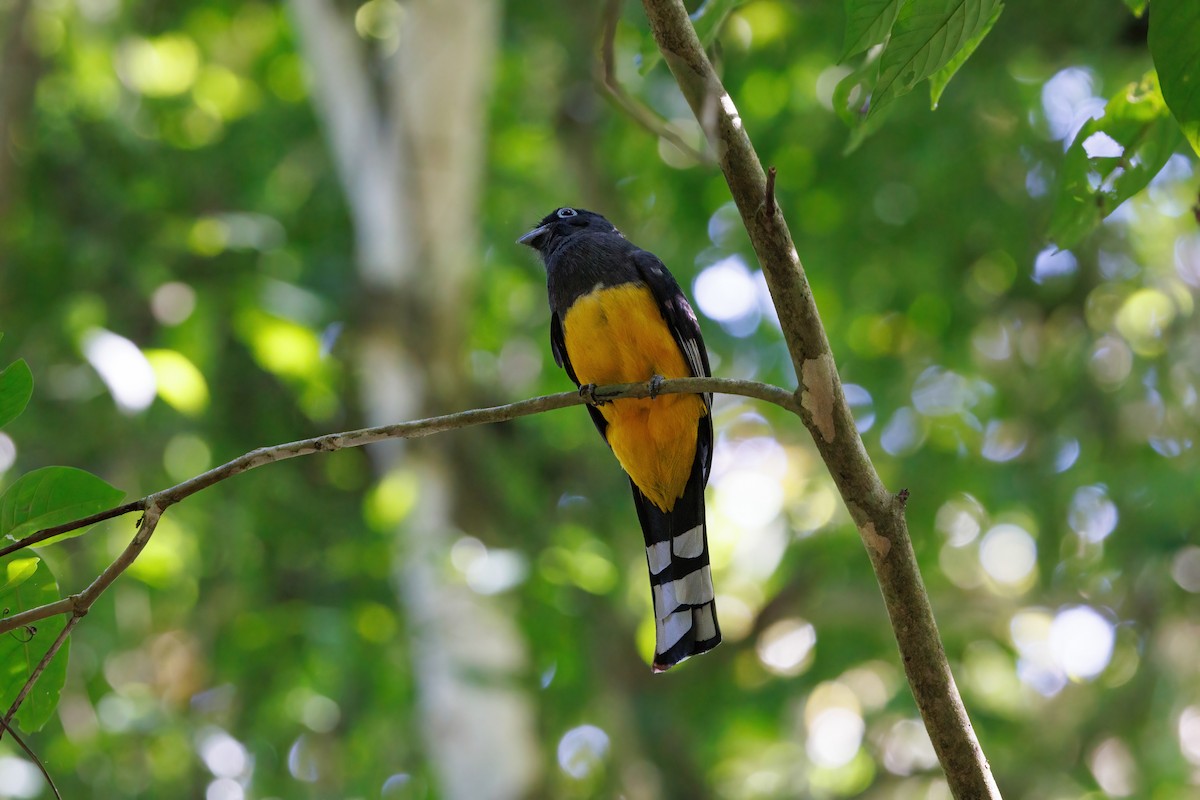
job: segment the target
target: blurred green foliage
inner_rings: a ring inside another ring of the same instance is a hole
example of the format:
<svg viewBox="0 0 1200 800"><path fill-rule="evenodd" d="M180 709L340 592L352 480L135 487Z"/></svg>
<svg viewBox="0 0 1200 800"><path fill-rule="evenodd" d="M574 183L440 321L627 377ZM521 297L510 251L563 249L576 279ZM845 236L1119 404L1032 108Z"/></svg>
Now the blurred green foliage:
<svg viewBox="0 0 1200 800"><path fill-rule="evenodd" d="M1060 3L1006 11L941 96L937 113L911 96L891 102L886 121L849 156L837 88L855 70L840 4L713 3L729 16L714 40L725 82L776 184L872 457L889 487L910 489L909 519L947 652L1006 798L1186 797L1200 768L1200 549L1195 508L1200 391L1200 235L1190 208L1196 201L1195 155L1180 144L1159 146L1141 192L1090 182L1122 168L1115 155L1080 158L1080 128L1137 148L1104 100L1152 70L1144 23L1121 4ZM31 405L0 434L4 486L47 464L84 468L136 498L260 446L361 424L353 378L357 292L351 225L309 98L287 10L264 3L151 4L11 2L6 96L28 99L9 110L0 199L0 311L6 361L24 358L38 383ZM776 410L725 398L714 409L719 442L709 502L714 572L726 645L664 676L651 676L644 660L652 634L640 542L625 480L579 409L448 435L471 456L459 478L475 497L444 573L494 598L520 622L532 657L527 681L544 746L546 797L941 797L938 771L906 690L868 559L802 428ZM366 452L347 451L279 464L223 484L170 510L141 559L76 628L58 712L31 741L68 797L438 797L422 739L407 620L391 586L394 529L413 507L416 480L402 469L374 482ZM554 206L572 203L601 211L668 264L695 299L717 374L795 385L752 255L720 176L616 113L593 83L601 7L515 0L507 5L493 81L483 215L445 221L482 230L476 294L461 298L473 392L452 410L569 388L549 357L543 274L513 239ZM616 36L617 75L626 89L698 142L698 128L664 68L638 69L651 41L638 5L627 3ZM128 517L39 552L64 593L82 589L133 537ZM1055 186L1073 186L1121 205L1055 241ZM10 743L1 745L0 797L49 796ZM359 8L364 36L386 37L394 4L375 0Z"/></svg>

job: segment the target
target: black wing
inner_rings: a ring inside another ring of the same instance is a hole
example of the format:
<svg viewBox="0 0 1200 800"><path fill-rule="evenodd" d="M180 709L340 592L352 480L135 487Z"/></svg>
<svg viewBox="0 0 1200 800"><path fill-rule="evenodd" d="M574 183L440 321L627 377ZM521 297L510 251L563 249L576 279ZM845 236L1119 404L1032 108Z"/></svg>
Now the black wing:
<svg viewBox="0 0 1200 800"><path fill-rule="evenodd" d="M558 314L552 312L550 330L551 350L557 365L564 368L569 377L577 386L581 386L569 358L565 344L561 320ZM587 409L597 429L607 443L607 437L606 432L607 422L596 406L587 405Z"/></svg>
<svg viewBox="0 0 1200 800"><path fill-rule="evenodd" d="M630 255L639 273L652 292L661 313L695 377L711 377L711 367L698 322L694 312L677 281L658 257L647 251L636 249ZM704 458L703 477L706 485L711 465L713 432L710 413L701 422L698 438L698 455ZM711 413L712 393L706 393L701 396Z"/></svg>

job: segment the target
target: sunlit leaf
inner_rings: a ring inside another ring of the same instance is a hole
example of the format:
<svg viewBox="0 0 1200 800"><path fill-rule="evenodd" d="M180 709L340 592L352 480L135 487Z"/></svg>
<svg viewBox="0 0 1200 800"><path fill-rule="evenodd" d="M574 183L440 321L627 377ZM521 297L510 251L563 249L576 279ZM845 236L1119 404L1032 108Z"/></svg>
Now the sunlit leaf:
<svg viewBox="0 0 1200 800"><path fill-rule="evenodd" d="M12 363L0 373L0 427L6 425L18 416L24 409L32 395L33 385L32 373L24 360L20 359Z"/></svg>
<svg viewBox="0 0 1200 800"><path fill-rule="evenodd" d="M1047 237L1061 248L1069 248L1080 240L1123 202L1145 187L1162 168L1181 142L1182 136L1177 125L1171 120L1154 73L1150 72L1138 83L1130 84L1108 101L1104 115L1085 124L1067 151L1060 169L1058 190ZM1089 156L1089 149L1097 153L1097 142L1103 139L1110 149L1119 145L1120 155Z"/></svg>
<svg viewBox="0 0 1200 800"><path fill-rule="evenodd" d="M986 27L1001 4L1000 0L913 0L900 10L890 38L880 58L880 74L869 114L876 114L898 97L911 91L918 83L944 67Z"/></svg>
<svg viewBox="0 0 1200 800"><path fill-rule="evenodd" d="M86 471L70 467L45 467L26 474L11 485L0 498L0 535L18 539L34 531L82 518L114 506L122 499L125 493ZM48 540L48 543L79 535L87 529L79 529Z"/></svg>
<svg viewBox="0 0 1200 800"><path fill-rule="evenodd" d="M931 108L936 109L942 93L953 76L974 52L996 23L1003 9L1003 4L997 4L990 17L982 28L964 44L949 62L935 73L930 79L931 101Z"/></svg>
<svg viewBox="0 0 1200 800"><path fill-rule="evenodd" d="M65 625L65 617L58 615L15 630L0 636L0 709L7 710ZM7 584L0 588L0 602L7 617L58 600L60 596L54 576L43 560L14 555L0 559L0 575L17 573L23 576L19 582ZM24 732L36 732L48 721L57 706L65 682L69 645L69 639L42 672L36 684L26 697L14 719Z"/></svg>
<svg viewBox="0 0 1200 800"><path fill-rule="evenodd" d="M1135 16L1140 18L1146 9L1147 4L1147 0L1124 0L1127 7L1132 11Z"/></svg>
<svg viewBox="0 0 1200 800"><path fill-rule="evenodd" d="M1162 95L1193 149L1200 155L1200 4L1193 0L1156 0L1150 6L1150 18L1148 43L1161 85Z"/></svg>
<svg viewBox="0 0 1200 800"><path fill-rule="evenodd" d="M846 27L841 61L884 41L891 30L900 6L900 0L845 0Z"/></svg>

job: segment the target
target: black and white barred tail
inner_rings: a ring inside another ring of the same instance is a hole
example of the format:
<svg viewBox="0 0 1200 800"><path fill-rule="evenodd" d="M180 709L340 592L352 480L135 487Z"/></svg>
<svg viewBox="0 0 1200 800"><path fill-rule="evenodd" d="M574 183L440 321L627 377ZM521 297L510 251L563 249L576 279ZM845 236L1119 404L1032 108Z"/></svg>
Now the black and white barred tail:
<svg viewBox="0 0 1200 800"><path fill-rule="evenodd" d="M722 641L716 615L706 532L702 474L693 474L683 495L669 512L662 512L633 485L634 499L644 536L652 593L656 631L656 644L653 665L654 672L663 672L685 659L711 650ZM697 459L695 470L703 469L701 459Z"/></svg>

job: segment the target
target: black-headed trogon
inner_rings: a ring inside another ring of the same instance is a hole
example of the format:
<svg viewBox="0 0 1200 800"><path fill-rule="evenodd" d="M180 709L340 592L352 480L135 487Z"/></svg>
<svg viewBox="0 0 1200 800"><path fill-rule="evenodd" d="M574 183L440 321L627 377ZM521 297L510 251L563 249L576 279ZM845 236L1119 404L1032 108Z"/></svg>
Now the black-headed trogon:
<svg viewBox="0 0 1200 800"><path fill-rule="evenodd" d="M555 210L517 241L538 250L546 266L551 317L551 347L554 358L578 386L651 381L656 375L668 378L712 375L696 316L681 289L660 259L630 242L604 217L585 210L566 207ZM713 447L710 395L673 394L643 399L620 399L587 408L595 424L629 477L646 547L656 627L655 672L664 671L683 660L714 648L722 640L716 616L705 524L704 490L709 477Z"/></svg>

